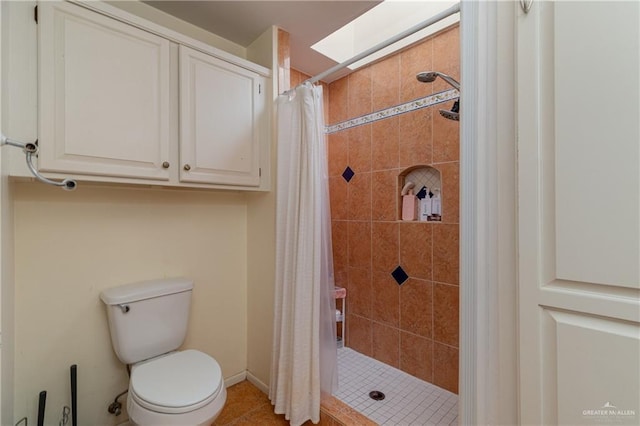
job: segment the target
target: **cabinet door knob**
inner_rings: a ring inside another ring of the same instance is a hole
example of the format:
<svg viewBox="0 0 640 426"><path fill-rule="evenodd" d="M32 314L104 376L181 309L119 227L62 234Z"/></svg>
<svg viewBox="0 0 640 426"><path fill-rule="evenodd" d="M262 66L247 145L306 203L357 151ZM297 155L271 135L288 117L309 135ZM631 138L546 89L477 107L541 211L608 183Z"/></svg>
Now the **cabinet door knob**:
<svg viewBox="0 0 640 426"><path fill-rule="evenodd" d="M168 169L170 167L170 163L166 161L162 163L162 167L165 169Z"/></svg>
<svg viewBox="0 0 640 426"><path fill-rule="evenodd" d="M189 171L191 168L189 164L185 164L183 168L184 168L185 171Z"/></svg>

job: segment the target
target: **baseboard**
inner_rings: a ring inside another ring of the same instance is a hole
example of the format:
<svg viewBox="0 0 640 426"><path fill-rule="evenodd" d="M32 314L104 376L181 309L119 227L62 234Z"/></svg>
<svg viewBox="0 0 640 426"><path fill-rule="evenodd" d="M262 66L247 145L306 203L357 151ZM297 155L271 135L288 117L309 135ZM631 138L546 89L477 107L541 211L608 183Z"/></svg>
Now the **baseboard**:
<svg viewBox="0 0 640 426"><path fill-rule="evenodd" d="M260 380L250 372L246 370L246 379L266 394L268 395L269 393L269 386Z"/></svg>
<svg viewBox="0 0 640 426"><path fill-rule="evenodd" d="M236 374L225 379L225 387L227 388L231 386L241 382L247 379L247 373L248 372L244 371L243 372Z"/></svg>

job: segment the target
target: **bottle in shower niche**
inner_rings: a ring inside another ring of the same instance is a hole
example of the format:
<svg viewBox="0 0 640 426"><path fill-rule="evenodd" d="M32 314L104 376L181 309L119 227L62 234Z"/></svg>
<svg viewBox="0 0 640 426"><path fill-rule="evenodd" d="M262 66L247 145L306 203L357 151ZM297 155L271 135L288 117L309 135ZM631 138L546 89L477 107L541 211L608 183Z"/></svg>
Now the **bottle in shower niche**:
<svg viewBox="0 0 640 426"><path fill-rule="evenodd" d="M413 192L413 187L416 185L412 182L407 182L402 189L401 193L402 197L402 221L413 221L417 219L417 199Z"/></svg>
<svg viewBox="0 0 640 426"><path fill-rule="evenodd" d="M419 212L418 219L422 222L430 220L431 212L431 202L430 193L429 189L424 185L420 191L417 196L419 199Z"/></svg>
<svg viewBox="0 0 640 426"><path fill-rule="evenodd" d="M433 196L431 199L431 220L436 221L441 221L442 208L441 201L441 193L439 188L434 188L433 192Z"/></svg>

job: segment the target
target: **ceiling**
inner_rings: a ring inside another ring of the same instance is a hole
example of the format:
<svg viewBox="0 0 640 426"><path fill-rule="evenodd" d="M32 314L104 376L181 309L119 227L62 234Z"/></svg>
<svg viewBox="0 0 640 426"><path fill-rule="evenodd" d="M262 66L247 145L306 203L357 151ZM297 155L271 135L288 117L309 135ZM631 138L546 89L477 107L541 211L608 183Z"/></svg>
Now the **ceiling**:
<svg viewBox="0 0 640 426"><path fill-rule="evenodd" d="M193 1L189 0L171 1L143 1L151 6L206 30L242 46L246 47L271 26L275 25L290 33L291 66L310 75L315 75L333 66L336 62L311 49L310 46L378 4L382 0L332 1L247 1L242 0L230 1ZM345 70L330 77L325 81L329 82L349 72Z"/></svg>

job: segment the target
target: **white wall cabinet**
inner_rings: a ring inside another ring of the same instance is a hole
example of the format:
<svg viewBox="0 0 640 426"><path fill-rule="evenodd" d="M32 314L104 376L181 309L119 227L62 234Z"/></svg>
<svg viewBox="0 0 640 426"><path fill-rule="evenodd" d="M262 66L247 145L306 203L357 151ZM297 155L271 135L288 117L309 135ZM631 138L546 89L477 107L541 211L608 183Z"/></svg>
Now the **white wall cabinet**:
<svg viewBox="0 0 640 426"><path fill-rule="evenodd" d="M170 172L161 165L169 160L169 41L155 35L72 4L61 2L44 2L39 5L39 24L40 94L39 166L42 171L167 180Z"/></svg>
<svg viewBox="0 0 640 426"><path fill-rule="evenodd" d="M79 180L259 190L268 189L268 176L264 176L262 164L268 163L270 134L266 88L269 70L234 56L230 62L226 51L215 57L216 49L194 42L198 49L186 45L184 36L178 42L168 29L166 38L158 26L147 29L140 18L106 16L87 7L96 8L96 3L83 5L64 2L40 2L38 6L39 92L39 169L54 176L69 175Z"/></svg>
<svg viewBox="0 0 640 426"><path fill-rule="evenodd" d="M265 107L266 97L262 93L266 86L264 78L253 72L241 69L221 60L184 46L180 46L180 155L181 161L180 180L184 182L216 183L223 184L229 183L256 186L260 184L259 150L262 135L259 131L261 114Z"/></svg>

